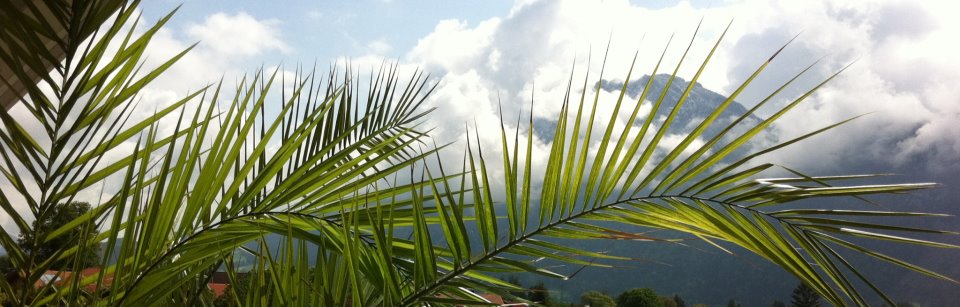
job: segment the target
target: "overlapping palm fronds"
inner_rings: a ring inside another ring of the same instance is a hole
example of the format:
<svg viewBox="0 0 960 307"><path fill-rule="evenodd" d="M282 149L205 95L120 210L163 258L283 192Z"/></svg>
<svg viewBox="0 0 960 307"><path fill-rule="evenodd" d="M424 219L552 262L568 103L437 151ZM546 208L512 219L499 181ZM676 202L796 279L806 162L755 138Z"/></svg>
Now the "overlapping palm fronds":
<svg viewBox="0 0 960 307"><path fill-rule="evenodd" d="M140 89L166 70L181 54L150 71L141 71L140 62L147 43L170 16L165 17L138 37L132 37L133 32L121 27L138 22L133 7L118 1L52 1L44 3L12 1L4 3L4 41L11 44L0 50L0 57L13 73L4 76L3 84L10 88L16 88L16 84L26 85L25 93L15 108L22 108L15 119L8 111L0 112L3 164L0 168L6 180L0 206L16 225L16 233L32 233L26 251L79 227L94 232L103 222L102 218L121 200L107 202L81 218L48 233L39 233L30 226L29 219L45 220L57 204L71 202L79 191L100 184L109 174L126 167L122 162L102 161L105 153L155 123L166 114L180 107L189 97L136 124L125 124ZM61 251L47 259L40 259L33 253L25 253L6 230L0 239L17 277L2 284L5 298L15 304L36 304L33 285L52 263L65 261L96 244L63 247ZM44 287L38 291L46 294L51 287ZM42 72L38 84L33 75ZM58 51L66 54L61 59ZM119 7L118 13L111 15Z"/></svg>
<svg viewBox="0 0 960 307"><path fill-rule="evenodd" d="M692 144L783 49L778 50L673 148L658 154L658 146L715 50L715 45L678 101L665 101L666 93L687 54L683 54L662 93L650 93L653 78L649 78L632 110L622 108L633 67L626 77L617 102L599 101L599 81L593 93L592 106L587 92L590 83L585 78L578 104L569 84L545 169L540 174L531 169L533 116L528 117L525 152L519 151L519 126L511 141L506 130L501 130L504 183L490 181L488 175L494 166L485 165L490 150L470 145L464 177L460 183L445 181L440 191L460 193L461 198L434 198L446 245L439 251L427 252L422 250L431 240L417 238L414 266L425 273L414 275L415 291L404 298L403 305L424 302L448 303L448 297L470 298L461 289L472 288L509 295L512 285L481 275L502 272L533 272L563 278L536 263L546 258L579 266L606 266L597 260L629 258L568 247L555 240L626 239L648 241L660 240L646 235L624 232L624 228L664 229L690 234L728 252L721 242L733 243L766 259L800 279L836 305L869 304L856 285L866 286L892 305L893 301L842 256L845 249L955 283L950 278L848 241L848 237L890 241L902 244L954 248L958 246L912 238L911 234L954 234L953 232L857 221L856 217L890 217L943 216L929 213L851 210L836 208L801 209L786 205L808 199L900 193L930 187L934 184L843 185L855 179L871 178L880 175L808 176L785 167L795 178L757 178L760 173L776 165L758 161L765 154L842 125L846 120L739 158L729 156L835 76L838 72L798 97L761 122L734 133L738 125L808 70L809 66L697 148ZM602 120L595 111L599 103L616 103L603 132L593 130L595 121ZM627 124L643 119L638 128L628 124L623 132L613 130L620 111L630 114ZM507 197L502 203L492 198L491 190L503 183ZM658 128L651 124L661 107L670 111ZM648 114L638 114L647 97L655 97ZM425 220L416 224L416 234L431 233ZM463 207L472 207L471 224L463 221ZM542 179L543 187L533 188L530 182ZM659 62L649 75L657 75ZM462 194L473 194L466 202Z"/></svg>
<svg viewBox="0 0 960 307"><path fill-rule="evenodd" d="M347 243L323 238L326 233L340 239L345 222L342 213L362 214L365 209L344 209L342 203L369 199L372 184L429 154L412 151L411 145L422 141L423 132L415 129L420 118L430 112L419 106L432 89L425 75L418 72L402 81L395 66L384 65L363 93L353 72L332 70L326 77L298 70L298 79L284 81L294 92L274 91L278 72L259 72L230 91L219 84L195 92L136 123L129 122L140 91L190 49L151 70L142 69L142 58L148 42L170 15L138 34L137 1L121 7L106 25L89 38L70 37L66 59L18 102L28 119L2 112L2 170L12 189L5 189L0 204L18 227L13 233L5 231L0 242L10 258L16 277L2 282L3 299L18 305L82 302L86 304L167 304L186 293L200 293L206 286L202 281L237 249L270 233L289 234L288 229L297 229L293 236L342 251ZM111 178L120 178L119 189L87 214L51 232L31 236L48 241L78 227L103 231L80 246L67 246L46 260L19 246L12 234L33 232L29 219L43 219L52 206L73 200L80 191L100 188ZM81 249L92 248L105 245L101 274L82 280L76 278L70 287L51 282L36 290L35 286L55 261L68 260ZM70 14L75 8L66 3L60 17L69 29L85 20L86 15ZM158 125L162 119L177 119L173 135L160 135ZM29 48L4 51L4 59L24 59ZM279 110L268 110L267 102L281 95ZM98 2L91 2L93 13L104 13ZM93 283L97 293L86 293L80 289ZM390 189L380 189L376 194L391 198ZM135 142L131 151L117 149ZM121 153L120 158L104 158L111 153ZM393 190L406 192L401 184ZM28 79L25 73L14 77Z"/></svg>
<svg viewBox="0 0 960 307"><path fill-rule="evenodd" d="M479 136L469 137L463 163L456 170L434 160L445 147L420 150L433 142L419 122L431 112L421 106L435 85L420 71L403 78L395 65L385 65L364 81L348 67L321 74L299 67L290 80L285 73L259 71L231 88L221 82L196 91L140 120L131 120L139 93L190 49L150 70L142 67L146 45L171 15L138 32L137 1L112 7L101 1L69 1L50 4L69 35L61 44L66 54L50 75L29 86L12 112L0 112L0 168L5 178L0 205L17 227L0 235L0 243L14 267L13 277L0 281L0 300L15 305L74 304L97 305L208 305L216 302L206 285L218 270L228 274L232 287L216 303L240 305L371 306L450 305L478 303L476 290L505 293L516 286L495 277L500 272L523 272L565 278L536 260L547 259L583 266L630 258L564 246L555 239L619 239L658 241L662 239L622 230L621 226L672 230L688 233L724 249L722 241L736 244L784 268L836 304L867 304L855 285L865 285L882 294L843 256L847 249L944 279L951 279L866 248L846 238L853 237L948 248L955 247L891 233L944 232L857 221L856 216L897 217L932 216L936 214L783 207L789 203L812 198L897 193L931 187L927 184L841 185L870 175L817 177L790 170L794 178L755 179L774 164L758 162L761 155L837 127L841 122L735 160L731 154L816 90L818 85L767 119L737 134L734 127L769 100L762 102L695 149L694 142L776 55L766 62L674 148L666 152L656 151L709 59L709 55L679 101L665 101L666 93L650 93L652 77L631 111L622 90L612 114L598 114L599 90L590 94L587 76L577 101L571 77L545 170L532 168L533 115L528 115L525 146L520 146L520 128L511 139L502 127L500 152L478 146ZM51 56L30 56L31 50L46 50L38 36L59 37L30 15L18 15L6 37L23 37L20 47L0 49L5 65L21 61L40 72ZM38 233L29 220L43 218L55 205L75 200L81 192L99 189L120 182L91 212L49 233ZM104 246L100 273L59 282L44 282L44 273L98 245ZM80 227L92 234L81 246L69 246L44 259L17 244L14 233L31 233L36 240L50 241ZM505 182L492 180L491 154L501 157ZM613 123L622 111L631 116L626 131L615 131ZM12 77L26 85L35 77L22 68ZM659 109L671 110L663 123L652 122ZM175 120L172 134L162 135L161 123ZM649 114L639 114L643 100L654 101ZM593 131L602 116L611 116L602 131ZM503 185L506 198L495 199L494 188ZM791 79L769 97L793 83Z"/></svg>

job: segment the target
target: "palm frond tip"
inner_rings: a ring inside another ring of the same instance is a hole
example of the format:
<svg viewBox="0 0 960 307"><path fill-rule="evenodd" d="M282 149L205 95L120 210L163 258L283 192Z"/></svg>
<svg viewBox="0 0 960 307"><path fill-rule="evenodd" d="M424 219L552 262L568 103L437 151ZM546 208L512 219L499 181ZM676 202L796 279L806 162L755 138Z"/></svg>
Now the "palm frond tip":
<svg viewBox="0 0 960 307"><path fill-rule="evenodd" d="M940 248L958 248L925 237L956 233L880 222L880 218L935 217L942 214L837 208L806 208L791 205L803 200L839 196L862 202L868 195L895 194L930 188L932 184L853 185L878 175L810 176L784 166L792 178L762 178L775 164L758 161L766 154L840 126L847 120L757 151L747 143L841 72L830 76L761 121L745 120L811 68L805 68L744 114L709 135L724 110L778 55L783 45L670 150L658 150L678 115L719 43L719 39L675 102L665 94L692 47L692 38L660 93L649 78L634 103L625 93L635 67L631 67L611 114L598 113L600 88L571 73L544 169L534 169L534 114L519 115L513 132L501 121L498 146L483 147L477 128L468 129L463 161L454 167L439 158L453 147L433 145L429 130L420 125L433 111L422 107L438 83L419 70L405 76L397 65L383 64L365 82L350 65L323 73L297 66L295 78L261 70L231 87L220 82L190 94L140 120L131 120L139 92L190 51L190 47L154 68L141 66L149 41L173 14L168 14L139 34L128 25L140 22L136 1L118 6L117 1L49 2L56 22L46 25L25 12L41 9L29 1L25 11L0 3L3 42L15 38L24 43L0 49L1 61L14 70L0 85L27 84L18 101L24 112L0 112L0 171L9 187L0 193L0 207L17 228L0 236L15 278L0 279L0 302L18 305L70 304L119 305L273 304L374 306L451 305L479 302L476 290L508 295L519 287L497 277L504 273L531 273L564 280L572 274L544 263L565 263L577 268L638 259L566 245L564 240L613 239L661 243L678 243L652 230L670 230L691 235L728 252L731 243L776 264L837 305L868 304L859 287L864 286L893 303L846 255L856 253L954 283L952 278L866 247L863 239ZM50 218L56 208L111 180L120 180L120 187L87 212L50 230L29 221ZM82 256L104 246L95 270L51 283L43 281L48 270L65 277L69 268L82 268ZM41 255L39 246L80 232L80 243ZM161 135L160 121L175 119L176 126L171 135ZM63 62L44 45L50 39L66 53ZM633 124L618 132L613 123L626 113ZM210 284L229 282L223 293L209 292ZM649 75L658 75L666 49ZM61 38L51 26L64 26L68 35ZM658 112L667 112L663 123L653 123ZM646 115L640 112L648 97L652 108ZM29 234L29 240L18 240L13 233ZM745 148L754 152L737 158Z"/></svg>

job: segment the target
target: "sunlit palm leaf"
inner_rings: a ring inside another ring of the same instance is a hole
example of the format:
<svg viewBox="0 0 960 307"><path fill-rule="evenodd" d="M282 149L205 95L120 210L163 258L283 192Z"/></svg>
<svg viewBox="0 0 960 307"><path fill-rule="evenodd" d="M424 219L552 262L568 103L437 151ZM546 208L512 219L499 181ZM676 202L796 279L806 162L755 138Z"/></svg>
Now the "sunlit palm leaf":
<svg viewBox="0 0 960 307"><path fill-rule="evenodd" d="M864 284L891 302L843 253L855 252L940 279L951 278L857 244L852 238L945 248L956 246L914 238L908 235L954 233L860 220L856 217L931 217L937 214L830 208L794 208L781 205L811 198L899 193L926 188L929 184L843 185L851 179L868 179L873 176L811 176L783 167L796 178L757 178L776 165L754 161L765 154L839 126L843 121L732 161L730 156L834 76L801 95L766 119L743 130L744 119L794 82L790 80L697 149L690 147L780 51L773 53L742 85L668 152L657 149L718 45L714 45L678 101L667 101L666 91L693 45L687 46L662 93L653 93L649 80L631 110L625 94L633 66L610 115L598 113L600 87L585 76L578 102L572 72L545 170L533 169L533 114L527 114L527 130L510 132L502 122L500 152L482 147L476 128L469 132L462 165L452 173L438 157L448 147L432 144L428 129L418 126L431 111L420 108L437 84L419 70L405 77L398 65L382 64L364 81L349 63L323 74L297 66L291 80L278 70L254 73L232 87L221 82L189 94L137 122L129 121L139 92L188 52L189 48L150 70L141 66L149 41L173 14L168 14L142 32L135 32L137 2L91 1L83 6L51 1L53 24L7 9L1 14L23 20L19 24L3 18L2 40L21 38L25 44L0 50L4 64L23 62L3 85L27 84L16 114L0 111L0 171L13 192L0 195L0 206L21 232L36 232L28 221L49 215L50 208L119 177L122 184L91 212L38 238L48 241L78 229L103 231L79 246L64 247L45 260L22 248L6 230L0 242L20 276L20 283L0 282L1 297L19 305L68 304L103 305L207 305L214 299L206 287L214 272L224 269L235 287L246 286L246 293L231 292L223 299L241 305L380 306L482 304L475 290L506 294L519 287L498 279L499 274L526 272L559 279L566 276L543 262L602 267L631 258L567 246L557 240L605 239L676 243L633 228L672 230L690 234L728 252L731 243L777 264L837 304L867 304L857 287ZM32 288L55 260L71 260L100 243L106 243L100 274ZM630 112L630 123L643 119L640 126L617 132L613 124L621 112ZM134 141L134 149L110 160L107 155ZM496 157L502 160L503 183L493 178ZM176 119L172 135L160 135L161 124ZM66 55L62 58L44 44L52 40ZM669 109L665 122L655 126L654 115ZM638 111L649 96L653 107L646 115ZM505 200L494 197L497 185L505 187ZM57 27L65 28L70 35L57 36ZM609 115L600 132L593 127Z"/></svg>
<svg viewBox="0 0 960 307"><path fill-rule="evenodd" d="M488 199L492 188L484 150L471 144L467 153L471 180L459 185L446 182L437 192L472 189L472 203L436 197L431 203L439 207L475 206L473 230L462 231L440 212L446 244L454 253L446 257L430 257L422 252L413 256L412 262L451 263L441 268L436 282L420 287L405 297L402 303L435 302L434 297L457 297L457 286L468 284L476 289L509 295L501 281L470 277L470 273L512 272L516 268L530 273L547 269L537 263L544 258L579 266L604 266L596 260L621 258L544 241L538 238L663 240L640 234L624 233L611 224L686 232L728 252L721 242L733 243L776 264L822 294L832 305L868 304L855 285L867 285L890 303L894 303L831 246L838 246L953 283L953 279L836 237L847 236L945 248L957 246L890 234L886 232L951 234L955 233L846 219L858 216L910 217L939 215L926 213L832 209L782 209L778 206L812 198L851 196L900 193L934 186L930 184L842 185L844 180L874 177L870 175L812 177L787 168L799 178L754 179L774 164L743 167L760 156L838 126L845 121L753 153L721 169L716 166L783 115L841 72L834 74L759 123L735 135L733 127L796 80L791 79L688 156L683 154L729 104L776 56L783 47L760 65L754 73L675 147L662 156L653 153L709 60L708 56L659 128L647 139L653 117L664 102L667 85L643 121L639 135L629 141L630 125L619 135L612 130L623 102L631 69L602 136L592 134L599 95L588 101L586 80L579 105L571 102L568 94L560 113L541 190L539 209L530 209L530 177L537 176L526 169L520 181L517 164L531 166L528 142L526 159L517 159L519 126L511 150L507 130L501 126L502 152L506 209ZM479 240L485 248L464 257L462 243ZM628 122L632 124L652 84L647 82ZM506 219L508 233L503 241L497 233L496 219ZM539 218L528 230L526 216L533 210L539 210ZM600 142L594 155L588 151L594 142ZM526 135L531 139L533 126L531 119ZM851 271L859 282L852 282L846 274ZM416 231L427 232L427 226L416 226Z"/></svg>

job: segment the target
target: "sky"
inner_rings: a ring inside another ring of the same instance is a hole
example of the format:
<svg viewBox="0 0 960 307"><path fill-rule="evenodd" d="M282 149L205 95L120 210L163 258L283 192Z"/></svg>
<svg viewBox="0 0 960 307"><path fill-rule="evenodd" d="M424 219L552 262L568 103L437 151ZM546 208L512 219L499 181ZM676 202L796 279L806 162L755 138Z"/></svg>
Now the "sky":
<svg viewBox="0 0 960 307"><path fill-rule="evenodd" d="M749 108L812 62L819 61L796 85L773 99L779 107L848 64L854 64L780 121L773 130L783 140L863 113L868 115L827 135L810 140L800 149L815 148L821 153L814 158L807 150L785 150L770 158L812 172L828 172L854 165L872 165L878 168L914 168L919 160L924 171L940 175L960 169L960 88L952 85L960 82L960 45L951 42L960 32L950 2L926 1L693 1L461 1L361 1L286 1L279 3L259 1L186 1L153 45L158 60L197 41L200 45L170 73L171 77L154 84L158 96L171 98L218 79L252 72L261 66L293 70L298 64L323 66L347 59L362 71L377 67L385 60L397 63L408 71L418 67L432 74L441 84L429 102L444 113L428 122L439 130L437 138L447 141L463 140L463 123L477 121L481 132L499 127L498 96L504 101L505 117L529 111L530 95L535 96L537 118L555 118L573 62L582 74L590 56L589 74L596 79L603 64L602 51L610 43L604 79L623 79L636 51L638 72L648 73L673 34L664 62L671 68L689 41L702 18L702 25L679 76L689 79L729 23L729 29L699 80L706 88L725 94L731 93L752 71L792 37L798 36L737 99ZM147 20L154 20L181 4L173 1L148 1L141 7ZM496 132L480 138L496 143ZM760 115L770 115L775 109L765 108Z"/></svg>
<svg viewBox="0 0 960 307"><path fill-rule="evenodd" d="M385 62L395 63L408 75L415 69L426 70L439 85L426 104L437 109L425 122L438 144L453 143L440 157L448 165L460 165L468 126L477 131L480 147L500 148L501 105L506 129L516 129L516 118L529 115L532 96L536 119L556 120L570 76L623 80L636 54L634 79L651 71L663 53L662 73L670 73L689 44L690 50L677 75L691 80L713 46L717 46L698 81L706 88L728 96L753 72L792 38L796 37L736 99L749 109L810 64L812 68L757 113L765 118L840 70L844 71L778 120L759 141L761 148L774 144L762 140L783 141L857 116L865 115L832 131L766 155L758 162L770 162L814 175L894 173L893 182L938 182L947 187L960 184L960 89L960 45L953 42L960 34L960 23L950 2L893 0L811 1L739 0L727 1L551 1L539 0L450 1L411 0L317 1L192 1L184 3L146 0L142 8L146 20L156 20L179 5L178 12L152 42L150 60L157 64L194 43L199 45L141 95L143 109L159 109L186 94L223 77L227 85L261 67L280 68L289 77L299 64L325 71L327 65L343 65L347 60L358 71L371 71ZM549 152L549 141L534 138L532 169L544 169ZM898 209L960 214L960 209L952 203L941 201L931 207L904 207ZM599 114L609 114L618 93L600 92ZM667 133L657 153L670 151L685 135ZM960 199L960 189L939 189L932 199ZM629 112L622 112L615 124L615 135L627 125ZM505 176L498 167L489 174L495 183ZM170 118L160 132L172 133L175 122ZM761 176L785 176L783 169L776 169ZM491 155L489 165L500 165L499 155ZM520 151L525 151L526 137L520 133ZM589 154L595 155L600 144L594 140ZM100 197L99 191L90 190L87 197ZM955 219L943 226L955 230ZM123 148L133 149L132 141Z"/></svg>
<svg viewBox="0 0 960 307"><path fill-rule="evenodd" d="M148 66L155 65L195 43L199 44L166 74L141 93L142 116L173 102L190 92L223 78L226 85L261 68L280 68L285 76L293 73L297 66L343 65L347 60L362 72L377 68L385 61L397 64L403 74L419 68L429 73L439 85L427 104L438 109L425 123L440 143L465 144L464 124L476 122L481 146L499 148L500 100L508 130L518 115L529 115L531 96L535 106L532 111L537 119L556 119L570 74L579 78L588 73L591 79L624 80L636 54L634 79L651 71L662 53L666 55L660 72L670 72L691 41L689 54L677 74L689 81L716 43L716 49L698 82L706 88L727 96L783 45L796 36L736 100L750 108L810 64L816 64L758 114L764 118L840 70L850 66L781 119L769 132L782 141L856 116L867 115L822 136L768 155L765 161L786 165L813 175L848 174L854 172L891 172L905 174L912 180L960 182L960 104L960 43L960 20L954 16L958 6L948 1L873 0L831 1L720 0L712 1L573 1L521 0L460 1L414 0L304 1L182 1L154 0L141 4L144 19L151 23L179 6L179 10L148 47ZM542 168L549 148L548 141L537 138L534 142L534 168ZM666 149L680 141L680 136L667 135L662 146ZM462 151L450 150L442 159L460 161ZM601 101L615 101L617 93L600 91ZM173 119L162 125L160 133L173 131ZM9 218L0 217L0 225L11 230ZM628 118L619 118L616 124L621 128L628 123ZM601 112L611 110L612 103L600 104ZM946 206L949 213L960 214L956 206ZM89 191L88 198L99 197L98 191ZM947 197L960 196L948 188ZM120 150L133 148L132 141Z"/></svg>
<svg viewBox="0 0 960 307"><path fill-rule="evenodd" d="M690 52L677 74L689 81L716 43L717 47L698 81L706 88L726 95L734 91L752 72L782 46L796 36L736 100L749 108L813 62L814 66L758 114L765 117L847 65L847 69L783 117L769 132L782 141L858 115L868 114L834 131L767 156L767 160L818 175L869 171L908 173L922 180L955 180L960 167L960 78L960 45L953 42L960 34L960 21L952 15L955 10L949 1L864 0L850 1L785 1L761 0L701 1L561 1L529 0L455 1L411 0L316 1L143 1L141 29L177 8L176 14L159 32L148 49L147 66L157 65L195 43L196 47L141 94L139 116L145 116L222 77L228 85L261 67L282 69L284 75L291 75L299 65L325 70L328 65L343 65L348 60L359 71L373 70L386 61L400 66L401 74L423 69L439 84L426 106L438 109L423 125L435 129L434 136L439 142L464 146L466 123L476 123L481 145L499 147L500 104L507 119L529 113L533 96L535 118L553 120L558 115L568 77L589 74L590 79L623 80L636 55L636 77L650 72L663 52L663 72L670 72L689 43ZM534 168L542 167L549 149L547 141L536 138L534 142ZM664 150L680 141L681 135L666 135ZM450 149L444 159L458 162L462 152ZM176 121L171 118L160 127L162 132L172 132ZM617 94L601 91L601 101L613 101ZM625 113L616 123L620 129L629 121ZM599 112L610 111L613 103L601 103ZM88 191L88 198L99 197L99 191ZM135 146L131 140L117 154ZM517 126L505 119L510 130Z"/></svg>

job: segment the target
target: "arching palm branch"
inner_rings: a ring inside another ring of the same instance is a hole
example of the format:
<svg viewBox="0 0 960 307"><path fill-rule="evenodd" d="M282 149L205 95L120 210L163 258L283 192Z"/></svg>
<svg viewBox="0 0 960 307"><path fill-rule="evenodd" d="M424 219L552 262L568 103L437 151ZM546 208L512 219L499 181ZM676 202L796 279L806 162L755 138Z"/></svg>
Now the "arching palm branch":
<svg viewBox="0 0 960 307"><path fill-rule="evenodd" d="M872 175L815 177L793 171L795 178L755 179L773 164L756 164L759 156L841 125L832 125L736 160L731 154L814 91L816 87L745 132L732 128L770 99L765 100L696 149L691 145L767 64L768 60L672 150L658 154L657 148L710 57L706 59L679 101L665 101L664 93L651 93L649 80L637 103L628 102L622 90L613 114L597 114L598 94L588 92L589 78L585 77L578 101L571 78L545 170L532 169L532 114L528 118L525 150L520 149L519 127L511 140L503 127L501 156L506 182L491 182L490 152L470 142L458 171L432 161L444 147L434 147L419 122L431 112L420 107L435 85L419 71L403 78L395 66L385 65L364 81L348 68L319 75L312 69L297 69L293 81L279 73L260 71L231 88L221 82L195 92L139 121L129 122L139 92L189 50L152 69L142 69L142 58L151 37L169 19L168 15L139 35L135 30L137 1L124 5L92 36L83 35L103 12L94 0L90 10L72 2L50 2L70 36L62 43L66 56L48 77L29 87L16 108L0 114L4 184L0 205L18 228L0 237L14 269L13 277L0 281L0 298L13 304L192 305L213 303L205 284L222 267L234 284L222 300L236 304L349 305L442 305L478 302L473 290L503 293L515 286L495 278L491 272L528 272L563 278L532 259L547 258L578 265L604 265L593 260L626 258L559 245L554 239L659 239L622 231L615 224L686 232L722 248L720 241L736 244L782 267L834 303L867 304L855 285L864 284L881 294L838 250L848 249L946 280L951 279L852 243L846 236L949 248L954 246L895 235L890 231L913 233L943 232L858 221L855 216L932 216L936 214L830 209L788 209L784 204L814 198L903 192L930 187L926 184L850 186L842 183ZM74 200L79 192L99 188L114 179L121 184L88 214L50 233L35 233L28 220L43 218L53 205ZM66 247L45 260L16 245L12 233L33 233L35 240L50 240L81 226L93 235L86 245ZM62 282L42 282L52 263L68 260L99 244L105 244L100 273L71 278L59 271ZM52 30L32 15L3 10L17 20L4 37L24 37L24 41L38 42ZM43 44L31 43L20 49L0 49L5 64L28 58ZM616 132L613 123L621 111L643 124ZM19 70L3 82L33 84L27 70ZM165 119L176 121L174 133L162 136L158 125ZM671 110L667 119L656 128L652 116L660 109ZM496 200L492 191L497 184L505 186L506 198ZM641 101L655 101L649 114L639 114ZM611 116L601 132L592 129L602 116ZM596 154L588 147L599 141Z"/></svg>
<svg viewBox="0 0 960 307"><path fill-rule="evenodd" d="M481 274L504 272L531 272L565 278L535 263L545 258L582 266L599 265L595 260L629 258L573 248L555 240L621 239L647 241L660 240L649 236L624 232L620 229L634 227L670 230L690 234L726 251L719 241L735 244L770 261L812 287L834 305L869 304L856 285L864 285L891 304L895 303L843 257L844 249L863 254L934 277L956 283L951 278L853 243L848 238L890 241L902 244L954 248L958 246L912 238L910 234L955 234L951 232L860 221L856 217L943 216L939 214L833 208L809 208L790 205L804 200L844 196L862 200L864 195L895 194L930 187L934 184L849 185L844 183L880 175L809 176L782 166L795 177L783 178L762 178L758 175L776 165L757 161L765 154L842 125L852 118L741 157L730 156L771 124L841 72L839 71L754 126L743 121L806 72L809 66L697 148L692 144L783 49L778 50L673 148L661 154L655 152L719 43L719 39L677 102L663 99L686 56L684 52L662 92L650 92L653 78L649 78L631 111L625 96L633 68L628 73L612 114L596 114L599 98L600 82L588 98L589 79L584 80L578 103L570 80L545 169L538 173L532 169L533 114L528 117L525 146L519 146L519 127L511 138L504 127L501 131L502 146L499 153L506 182L490 182L488 174L493 170L484 161L492 154L479 146L470 146L461 182L443 180L441 184L425 184L438 196L413 206L433 206L443 231L431 231L427 216L414 224L415 241L410 248L414 291L399 298L401 306L423 302L451 303L451 298L474 299L464 288L476 289L508 295L512 285ZM642 119L642 124L614 131L619 112L628 112L630 124ZM659 127L652 126L654 116L663 107L669 114ZM501 184L506 192L505 201L493 199L491 190ZM438 233L443 233L444 248L429 249ZM592 131L602 115L610 116L603 131ZM645 98L654 103L648 114L638 114ZM471 224L463 219L465 207L470 207ZM531 181L543 180L543 187L531 187ZM660 68L659 62L650 74L655 76Z"/></svg>

